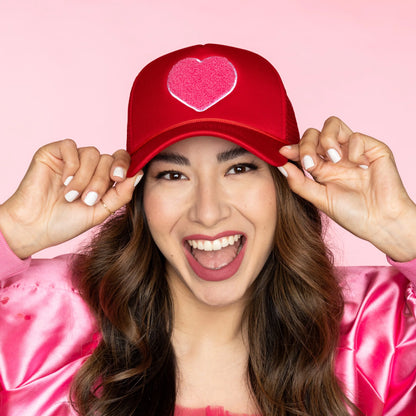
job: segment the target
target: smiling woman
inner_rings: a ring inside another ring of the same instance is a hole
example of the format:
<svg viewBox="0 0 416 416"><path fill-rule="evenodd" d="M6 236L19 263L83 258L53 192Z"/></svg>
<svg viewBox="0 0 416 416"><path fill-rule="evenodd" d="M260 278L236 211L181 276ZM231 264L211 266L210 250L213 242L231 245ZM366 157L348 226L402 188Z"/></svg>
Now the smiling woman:
<svg viewBox="0 0 416 416"><path fill-rule="evenodd" d="M328 119L321 130L308 129L300 141L295 116L278 73L265 59L251 52L222 45L199 45L163 55L144 68L135 80L130 97L127 148L105 156L93 148L78 148L71 139L49 144L38 150L17 192L0 207L0 303L0 362L2 415L101 416L125 415L202 416L383 415L393 416L413 414L415 406L416 366L415 356L416 208L403 187L390 150L376 139L353 131L335 116ZM392 266L334 269L329 249L324 245L320 210L359 237L368 240L386 254ZM30 254L68 239L101 223L100 227L82 253L50 260L30 260Z"/></svg>
<svg viewBox="0 0 416 416"><path fill-rule="evenodd" d="M162 158L151 161L147 170L144 194L144 208L150 231L154 240L169 263L169 270L175 275L179 275L192 292L196 285L208 293L198 295L205 299L208 295L214 303L231 303L243 295L254 278L260 271L271 250L274 235L276 212L276 199L274 182L268 164L261 159L225 140L213 137L195 137L178 142L161 152ZM203 282L224 281L233 278L228 284L213 286ZM178 155L188 162L184 165L177 165ZM172 173L178 176L180 180L173 180ZM214 292L218 292L216 301L212 298ZM176 159L165 157L174 154ZM263 199L262 204L258 204L259 199Z"/></svg>
<svg viewBox="0 0 416 416"><path fill-rule="evenodd" d="M128 365L130 372L124 376L124 364L119 370L120 383L105 383L100 399L89 397L90 401L112 413L111 397L130 392L133 402L123 401L124 406L137 406L137 412L149 413L160 394L165 397L156 414L171 414L175 402L183 408L201 408L209 404L219 404L238 414L290 414L292 406L280 399L274 405L264 392L278 398L282 393L300 398L308 388L310 374L314 374L313 384L330 384L331 388L311 396L311 402L320 402L320 415L326 406L342 412L344 397L334 377L332 366L342 308L341 294L321 238L320 216L314 207L291 192L285 178L266 162L229 141L212 136L200 136L182 140L167 147L147 164L143 179L135 191L132 208L106 224L86 257L79 257L73 268L81 277L79 286L90 304L99 306L100 319L123 332L134 331L130 342L140 339L138 350L145 352L144 356L136 355ZM97 349L91 362L81 369L75 384L78 396L91 390L89 376L93 369L104 376L109 366ZM103 349L122 345L112 332L104 333ZM165 346L158 352L155 366L148 362L148 354L154 358L152 345ZM176 379L176 395L172 390L167 374ZM144 365L149 381L142 383ZM292 384L287 381L287 372L292 373ZM111 270L103 270L110 260ZM152 326L137 323L153 322ZM125 310L119 310L124 301Z"/></svg>

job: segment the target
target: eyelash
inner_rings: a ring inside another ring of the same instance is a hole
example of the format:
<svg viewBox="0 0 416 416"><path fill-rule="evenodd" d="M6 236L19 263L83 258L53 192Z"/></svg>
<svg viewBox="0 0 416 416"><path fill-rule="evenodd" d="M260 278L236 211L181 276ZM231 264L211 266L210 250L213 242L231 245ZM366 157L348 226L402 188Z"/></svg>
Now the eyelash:
<svg viewBox="0 0 416 416"><path fill-rule="evenodd" d="M227 171L227 175L237 175L249 172L250 171L257 170L258 168L258 166L252 163L240 163L235 165L234 165ZM241 172L230 173L231 170L241 169L242 167L244 170L243 172L239 171Z"/></svg>
<svg viewBox="0 0 416 416"><path fill-rule="evenodd" d="M227 171L226 176L231 175L238 175L253 171L258 169L258 166L252 163L240 163L230 167ZM173 170L167 170L160 172L156 175L156 179L164 179L170 181L176 181L185 179L187 177L183 173ZM235 173L230 173L233 169Z"/></svg>
<svg viewBox="0 0 416 416"><path fill-rule="evenodd" d="M160 172L156 175L156 179L163 179L171 181L174 181L183 180L184 175L180 172L172 170L168 170ZM170 177L165 177L168 175L170 175ZM175 175L177 177L171 177Z"/></svg>

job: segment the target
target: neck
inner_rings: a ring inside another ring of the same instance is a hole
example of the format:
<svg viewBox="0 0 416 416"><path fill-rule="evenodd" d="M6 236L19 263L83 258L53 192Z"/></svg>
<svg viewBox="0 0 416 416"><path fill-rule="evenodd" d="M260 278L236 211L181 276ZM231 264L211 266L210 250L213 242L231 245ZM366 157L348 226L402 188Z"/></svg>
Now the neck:
<svg viewBox="0 0 416 416"><path fill-rule="evenodd" d="M172 345L174 347L178 370L177 391L177 402L185 407L196 408L204 407L208 405L220 405L230 411L237 413L254 414L257 410L247 379L247 367L249 352L245 326L242 322L246 302L242 300L231 304L216 306L200 301L180 279L172 279L172 274L168 279L174 308Z"/></svg>

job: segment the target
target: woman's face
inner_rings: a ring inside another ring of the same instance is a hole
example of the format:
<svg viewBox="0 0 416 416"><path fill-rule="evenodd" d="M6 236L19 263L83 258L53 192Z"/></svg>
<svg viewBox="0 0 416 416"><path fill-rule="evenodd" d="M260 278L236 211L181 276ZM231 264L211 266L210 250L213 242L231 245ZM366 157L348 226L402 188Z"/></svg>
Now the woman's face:
<svg viewBox="0 0 416 416"><path fill-rule="evenodd" d="M144 207L151 233L155 242L167 260L167 276L171 289L190 295L199 302L213 306L224 306L243 300L247 290L261 270L272 248L276 223L276 196L275 185L267 163L233 143L219 138L203 136L187 139L176 143L165 149L150 162L146 176L144 192Z"/></svg>

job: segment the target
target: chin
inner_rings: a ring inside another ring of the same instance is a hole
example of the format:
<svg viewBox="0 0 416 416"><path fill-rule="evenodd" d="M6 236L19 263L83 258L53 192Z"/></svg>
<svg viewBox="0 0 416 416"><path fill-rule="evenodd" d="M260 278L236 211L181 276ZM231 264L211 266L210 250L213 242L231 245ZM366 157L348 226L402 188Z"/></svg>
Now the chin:
<svg viewBox="0 0 416 416"><path fill-rule="evenodd" d="M246 302L248 290L252 282L247 280L247 276L243 276L238 272L230 278L222 281L207 281L200 278L189 269L184 274L177 271L171 276L171 283L178 289L180 289L180 296L185 296L190 297L195 301L203 305L217 308L221 308Z"/></svg>
<svg viewBox="0 0 416 416"><path fill-rule="evenodd" d="M244 293L240 296L238 296L234 293L214 293L218 291L207 291L210 293L204 292L206 293L198 294L194 293L194 296L197 296L199 301L204 304L211 307L220 308L224 308L233 305L240 304L245 301L246 297Z"/></svg>

